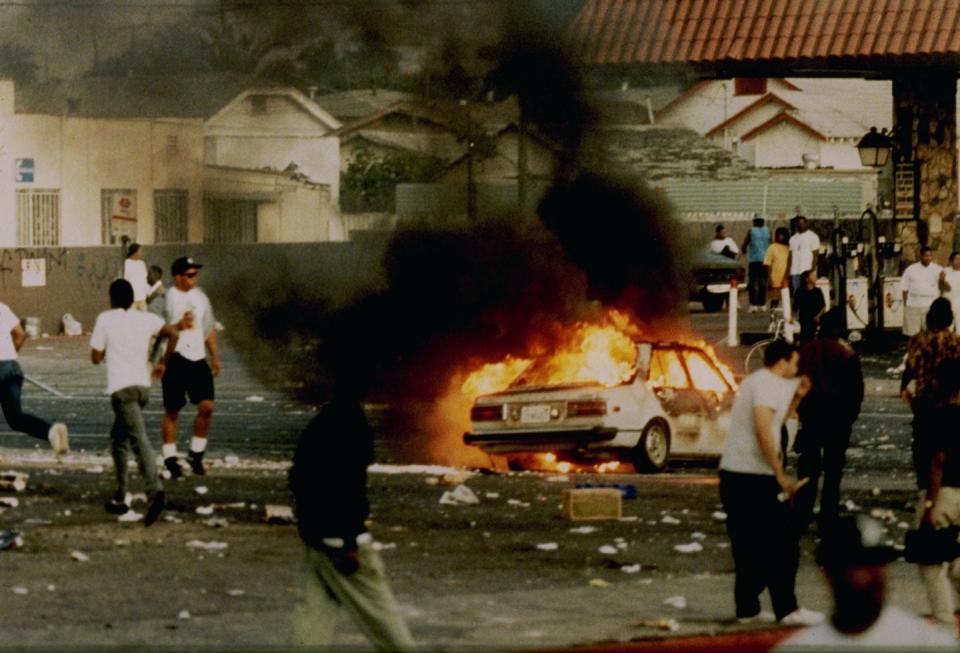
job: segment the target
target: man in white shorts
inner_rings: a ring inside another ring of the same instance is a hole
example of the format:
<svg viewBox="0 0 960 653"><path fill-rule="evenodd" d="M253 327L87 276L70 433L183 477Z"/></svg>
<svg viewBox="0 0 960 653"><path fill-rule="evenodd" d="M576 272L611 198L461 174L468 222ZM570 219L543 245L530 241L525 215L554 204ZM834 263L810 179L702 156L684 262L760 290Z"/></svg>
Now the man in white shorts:
<svg viewBox="0 0 960 653"><path fill-rule="evenodd" d="M914 336L923 329L926 314L934 300L940 296L941 290L940 285L944 270L941 266L933 262L933 251L929 246L923 246L920 253L920 260L908 266L905 270L901 279L901 287L904 303L904 317L902 331L905 336Z"/></svg>

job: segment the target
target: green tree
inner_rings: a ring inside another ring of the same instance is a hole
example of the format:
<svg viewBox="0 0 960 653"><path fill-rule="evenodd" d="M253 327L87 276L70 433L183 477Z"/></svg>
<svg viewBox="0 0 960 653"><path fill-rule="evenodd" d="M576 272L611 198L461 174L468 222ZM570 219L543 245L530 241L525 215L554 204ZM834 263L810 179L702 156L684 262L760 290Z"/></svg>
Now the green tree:
<svg viewBox="0 0 960 653"><path fill-rule="evenodd" d="M366 148L360 148L351 162L341 174L341 206L345 212L392 212L395 207L395 189L398 184L425 182L433 178L442 168L442 162L436 158L411 154L401 154L378 157Z"/></svg>

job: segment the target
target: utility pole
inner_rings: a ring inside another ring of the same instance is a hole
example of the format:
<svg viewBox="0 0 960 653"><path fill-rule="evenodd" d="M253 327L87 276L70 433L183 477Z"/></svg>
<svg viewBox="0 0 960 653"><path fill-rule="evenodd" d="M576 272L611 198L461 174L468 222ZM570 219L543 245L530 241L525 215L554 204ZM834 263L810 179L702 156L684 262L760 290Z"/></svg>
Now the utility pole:
<svg viewBox="0 0 960 653"><path fill-rule="evenodd" d="M477 215L477 208L476 187L474 177L474 156L476 147L473 131L473 127L469 103L467 99L462 99L459 104L464 107L466 112L467 163L467 213L468 219L472 222L476 221Z"/></svg>
<svg viewBox="0 0 960 653"><path fill-rule="evenodd" d="M527 148L526 127L524 107L524 103L520 101L518 136L518 209L521 216L525 215L527 206L528 188L527 161Z"/></svg>

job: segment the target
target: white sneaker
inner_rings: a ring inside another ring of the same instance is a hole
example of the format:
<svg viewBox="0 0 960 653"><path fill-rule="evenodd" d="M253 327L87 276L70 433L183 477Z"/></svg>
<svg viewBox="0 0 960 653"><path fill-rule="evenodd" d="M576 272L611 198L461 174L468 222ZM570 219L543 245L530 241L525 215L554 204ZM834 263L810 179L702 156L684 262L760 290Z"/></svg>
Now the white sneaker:
<svg viewBox="0 0 960 653"><path fill-rule="evenodd" d="M755 615L747 617L743 617L737 618L737 623L740 624L767 623L773 623L776 621L774 613L764 610Z"/></svg>
<svg viewBox="0 0 960 653"><path fill-rule="evenodd" d="M825 619L825 615L819 612L800 607L796 610L782 618L778 623L788 626L812 626L821 624Z"/></svg>
<svg viewBox="0 0 960 653"><path fill-rule="evenodd" d="M48 439L54 452L59 455L69 452L69 443L67 426L61 422L56 422L50 428L48 434Z"/></svg>

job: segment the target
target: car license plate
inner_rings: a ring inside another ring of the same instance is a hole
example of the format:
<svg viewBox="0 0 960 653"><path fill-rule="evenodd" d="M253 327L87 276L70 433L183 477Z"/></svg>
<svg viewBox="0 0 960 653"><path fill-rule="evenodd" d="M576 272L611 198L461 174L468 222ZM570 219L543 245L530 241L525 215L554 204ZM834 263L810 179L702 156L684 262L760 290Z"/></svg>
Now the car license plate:
<svg viewBox="0 0 960 653"><path fill-rule="evenodd" d="M537 423L548 422L550 419L550 405L546 404L538 404L534 405L522 406L520 420L523 423Z"/></svg>

